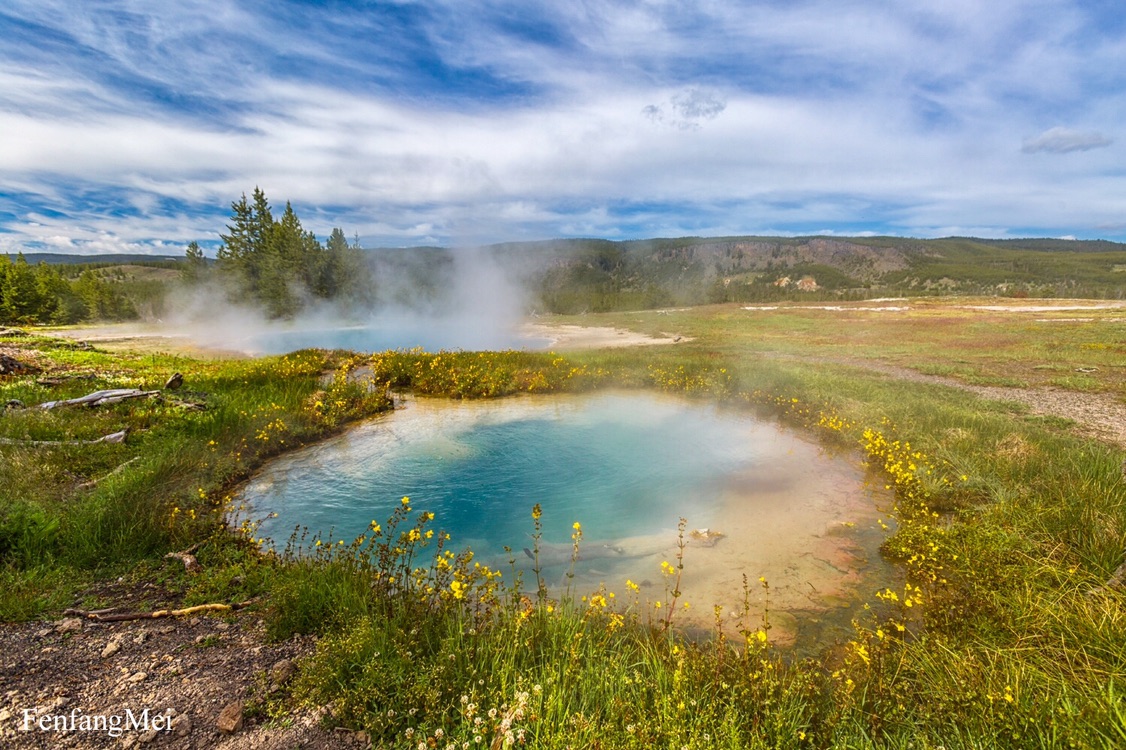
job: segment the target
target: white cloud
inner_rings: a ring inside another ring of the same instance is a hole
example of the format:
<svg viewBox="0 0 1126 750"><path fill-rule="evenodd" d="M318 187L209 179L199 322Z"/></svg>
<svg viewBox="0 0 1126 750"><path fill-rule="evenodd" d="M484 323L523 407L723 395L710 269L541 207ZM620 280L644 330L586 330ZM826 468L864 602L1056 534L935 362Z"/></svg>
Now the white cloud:
<svg viewBox="0 0 1126 750"><path fill-rule="evenodd" d="M1057 153L1067 153L1109 147L1114 141L1097 131L1079 131L1061 127L1054 127L1034 137L1025 140L1021 151L1027 154L1042 152Z"/></svg>
<svg viewBox="0 0 1126 750"><path fill-rule="evenodd" d="M692 7L670 2L554 4L448 3L423 31L435 64L494 78L502 84L528 84L529 94L467 102L412 89L409 96L368 84L382 72L375 61L351 60L364 74L334 80L232 65L219 48L181 55L170 52L206 41L213 23L246 42L334 65L333 51L303 29L285 29L248 5L215 22L204 4L187 0L168 11L137 0L118 3L132 20L118 29L83 3L18 1L24 12L45 25L78 14L68 31L124 71L203 100L232 104L219 116L146 106L146 99L78 69L43 70L0 59L0 196L25 194L54 209L34 218L8 203L1 244L69 236L80 247L109 242L124 246L215 237L229 201L258 184L276 201L293 200L307 225L322 237L337 224L371 242L401 243L580 234L739 233L794 226L877 226L880 233L972 228L995 234L1009 227L1049 227L1054 235L1119 225L1126 209L1121 177L1093 159L1023 159L1012 145L1060 115L1089 124L1088 131L1054 128L1024 141L1024 153L1066 153L1108 146L1126 114L1123 98L1097 88L1126 68L1126 42L1082 36L1083 16L1069 0L924 2L879 7L863 2L737 3L706 0ZM561 44L502 38L491 14L540 13L560 28ZM75 202L68 189L77 182L112 192L129 215L99 216L96 207Z"/></svg>
<svg viewBox="0 0 1126 750"><path fill-rule="evenodd" d="M703 121L716 119L726 108L726 102L718 94L694 88L690 88L673 95L666 102L659 104L649 104L642 108L642 114L654 122L668 125L681 130L699 130Z"/></svg>

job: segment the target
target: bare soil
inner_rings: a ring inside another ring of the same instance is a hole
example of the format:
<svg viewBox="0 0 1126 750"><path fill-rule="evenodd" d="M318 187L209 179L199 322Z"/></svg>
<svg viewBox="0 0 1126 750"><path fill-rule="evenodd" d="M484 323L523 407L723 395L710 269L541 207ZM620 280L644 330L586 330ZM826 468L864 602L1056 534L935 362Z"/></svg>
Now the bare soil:
<svg viewBox="0 0 1126 750"><path fill-rule="evenodd" d="M292 711L284 722L270 721L263 707L286 691L290 665L313 649L312 638L297 638L281 643L267 643L260 614L251 609L224 616L175 617L105 624L73 617L58 621L0 625L0 748L145 748L245 750L304 748L364 748L370 744L364 736L325 728L324 711ZM126 716L127 709L139 718L147 708L150 716L169 716L160 729L130 728L115 738L105 731L44 731L35 726L38 716ZM82 595L112 602L118 611L128 612L180 606L174 595L151 583L119 583L102 584ZM241 727L230 733L219 728L219 718L224 709L241 718Z"/></svg>

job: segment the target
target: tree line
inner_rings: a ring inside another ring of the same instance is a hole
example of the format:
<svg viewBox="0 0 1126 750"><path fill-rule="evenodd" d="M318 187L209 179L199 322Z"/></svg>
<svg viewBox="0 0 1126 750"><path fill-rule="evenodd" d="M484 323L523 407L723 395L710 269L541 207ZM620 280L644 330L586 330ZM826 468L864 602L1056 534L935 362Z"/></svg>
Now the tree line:
<svg viewBox="0 0 1126 750"><path fill-rule="evenodd" d="M231 217L214 265L208 263L198 243L192 242L187 248L183 276L190 285L218 280L225 288L233 301L257 301L271 317L290 317L315 300L330 301L349 307L368 305L372 301L373 287L371 273L358 244L349 244L342 230L335 227L323 246L313 233L304 229L289 201L280 217L276 219L265 193L257 186L249 200L245 194L231 204Z"/></svg>
<svg viewBox="0 0 1126 750"><path fill-rule="evenodd" d="M0 256L0 324L17 325L71 324L95 319L122 320L138 317L132 302L113 285L105 281L91 268L79 272L76 278L65 277L59 268L42 262L32 267L20 252L14 260L8 255Z"/></svg>

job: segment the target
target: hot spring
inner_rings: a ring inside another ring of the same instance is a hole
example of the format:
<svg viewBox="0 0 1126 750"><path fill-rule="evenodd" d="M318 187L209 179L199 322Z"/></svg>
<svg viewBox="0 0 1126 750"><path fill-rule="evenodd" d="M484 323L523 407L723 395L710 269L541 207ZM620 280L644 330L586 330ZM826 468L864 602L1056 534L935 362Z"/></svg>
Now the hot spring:
<svg viewBox="0 0 1126 750"><path fill-rule="evenodd" d="M483 322L466 315L460 320L421 318L417 316L388 314L376 319L351 326L342 326L336 323L322 326L269 324L240 336L232 336L220 330L200 332L196 337L206 343L256 354L281 354L307 348L344 349L361 352L369 352L420 347L430 351L462 349L466 350L545 349L551 344L549 339L526 335L515 327L499 325L492 321Z"/></svg>
<svg viewBox="0 0 1126 750"><path fill-rule="evenodd" d="M538 502L544 511L540 559L544 577L555 596L569 584L574 597L592 593L603 583L623 604L634 600L624 581L640 584L639 605L667 600L671 581L662 574L662 562L676 563L679 518L687 519L682 590L676 622L686 626L711 627L717 603L730 615L742 610L745 575L756 618L768 603L776 641L793 640L799 622L803 640L849 620L850 608L891 580L893 573L877 553L885 533L878 524L892 497L855 459L828 455L816 442L742 412L648 392L613 392L590 395L531 396L487 401L417 399L331 439L275 459L245 486L243 500L253 518L279 514L262 522L258 533L282 547L296 526L347 541L364 533L373 520L382 524L407 495L415 512L434 512L436 526L452 534L452 548L471 547L479 561L510 575L510 555L524 572L525 587L533 590L531 509ZM570 580L573 523L584 530L579 556Z"/></svg>

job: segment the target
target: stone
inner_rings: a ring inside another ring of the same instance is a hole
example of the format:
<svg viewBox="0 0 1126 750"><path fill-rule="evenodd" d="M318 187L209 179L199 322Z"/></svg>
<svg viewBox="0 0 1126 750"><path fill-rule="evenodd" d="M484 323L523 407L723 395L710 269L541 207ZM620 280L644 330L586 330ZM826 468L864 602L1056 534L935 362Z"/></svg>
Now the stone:
<svg viewBox="0 0 1126 750"><path fill-rule="evenodd" d="M181 714L172 719L171 728L177 737L185 737L191 732L192 726L189 714Z"/></svg>
<svg viewBox="0 0 1126 750"><path fill-rule="evenodd" d="M133 683L138 683L145 680L148 676L146 672L140 671L130 676L127 681Z"/></svg>
<svg viewBox="0 0 1126 750"><path fill-rule="evenodd" d="M138 738L138 744L146 744L155 740L161 731L161 730L153 728L143 733Z"/></svg>
<svg viewBox="0 0 1126 750"><path fill-rule="evenodd" d="M101 658L109 658L121 650L121 644L119 640L112 640L107 643L101 653Z"/></svg>
<svg viewBox="0 0 1126 750"><path fill-rule="evenodd" d="M243 724L243 715L244 705L242 701L234 701L223 708L217 720L217 726L220 731L227 734L232 734L240 730Z"/></svg>
<svg viewBox="0 0 1126 750"><path fill-rule="evenodd" d="M291 659L283 658L273 665L271 669L270 676L273 683L277 685L283 685L289 681L297 671L296 665Z"/></svg>
<svg viewBox="0 0 1126 750"><path fill-rule="evenodd" d="M83 628L83 619L76 617L63 619L56 627L56 632L62 633L80 632Z"/></svg>

